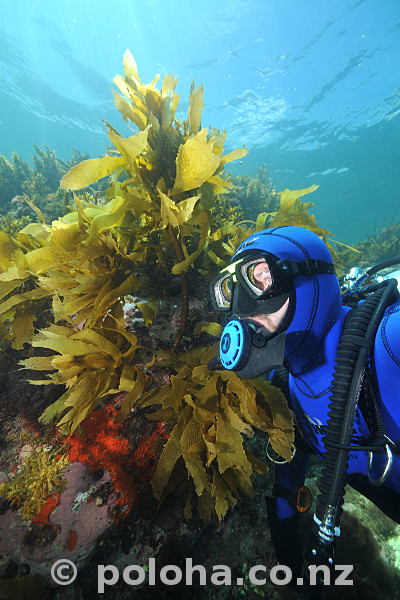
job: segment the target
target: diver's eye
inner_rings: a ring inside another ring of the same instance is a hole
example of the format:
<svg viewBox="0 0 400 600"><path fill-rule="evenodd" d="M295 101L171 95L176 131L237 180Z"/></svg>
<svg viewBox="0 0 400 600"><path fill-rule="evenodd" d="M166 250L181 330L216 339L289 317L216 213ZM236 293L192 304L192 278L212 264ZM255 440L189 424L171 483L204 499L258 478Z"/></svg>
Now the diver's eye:
<svg viewBox="0 0 400 600"><path fill-rule="evenodd" d="M272 279L270 271L268 265L265 261L260 261L252 264L248 266L247 271L247 275L249 280L251 284L260 290L265 291L271 287L272 283Z"/></svg>

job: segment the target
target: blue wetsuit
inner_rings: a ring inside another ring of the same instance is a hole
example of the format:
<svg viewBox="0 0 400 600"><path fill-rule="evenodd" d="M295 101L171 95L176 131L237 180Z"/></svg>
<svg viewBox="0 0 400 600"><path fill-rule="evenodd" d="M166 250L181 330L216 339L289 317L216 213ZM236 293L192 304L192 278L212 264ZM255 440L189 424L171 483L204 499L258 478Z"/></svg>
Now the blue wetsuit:
<svg viewBox="0 0 400 600"><path fill-rule="evenodd" d="M284 356L289 375L290 406L296 415L300 432L311 449L321 457L325 449L321 439L325 434L335 360L346 314L350 308L343 307L337 275L330 273L295 274L292 278L292 288L289 294L289 318L285 323L286 336ZM369 357L368 368L378 404L385 426L387 436L396 443L400 440L400 303L395 303L387 309L378 329L373 350ZM327 247L317 235L302 227L280 227L262 231L253 235L240 245L231 261L237 261L257 251L268 253L280 260L333 262ZM276 480L279 485L288 489L294 484L303 484L307 463L307 454L299 449L292 462L276 468ZM368 453L364 451L350 451L348 473L367 474ZM363 445L363 440L368 438L369 432L366 422L358 408L354 424L352 443ZM400 458L394 454L392 468L384 485L396 492L400 492ZM385 454L375 453L373 460L371 474L375 479L383 473L387 458ZM294 514L288 502L278 498L277 516L281 519Z"/></svg>
<svg viewBox="0 0 400 600"><path fill-rule="evenodd" d="M329 377L332 378L336 353L345 316L349 309L343 306L341 316L324 340L324 364L297 375L289 374L290 407L296 415L300 432L310 448L321 458L325 450L322 439L326 434L327 415L331 387ZM396 303L387 309L376 336L373 360L369 360L368 370L370 372L380 412L383 418L387 435L393 441L400 441L400 303ZM292 464L276 467L276 482L283 487L289 489L293 484L303 484L309 456L301 450ZM350 452L347 472L367 475L368 452L354 450ZM359 408L355 418L352 439L352 445L362 444L368 437L370 433ZM396 492L400 492L400 462L399 457L394 456L392 468L384 485ZM387 459L386 454L374 454L371 476L375 479L383 473ZM284 518L295 513L286 500L278 499L277 516Z"/></svg>

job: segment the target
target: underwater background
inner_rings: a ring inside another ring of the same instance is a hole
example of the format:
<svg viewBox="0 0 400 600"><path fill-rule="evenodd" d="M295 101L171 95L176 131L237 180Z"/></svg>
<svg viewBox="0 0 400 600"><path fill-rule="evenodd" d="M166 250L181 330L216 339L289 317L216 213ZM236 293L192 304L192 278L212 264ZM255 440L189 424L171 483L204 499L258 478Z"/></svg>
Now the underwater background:
<svg viewBox="0 0 400 600"><path fill-rule="evenodd" d="M116 125L116 113L110 101L112 82L127 47L133 52L143 81L151 80L154 73L178 73L181 98L186 98L193 79L205 86L204 122L228 131L227 149L245 144L251 150L242 163L231 166L236 174L253 173L256 166L266 165L277 189L307 187L315 182L320 185L313 198L317 219L340 240L353 244L391 222L400 220L398 175L400 159L399 130L400 119L399 68L400 5L397 0L312 1L280 0L180 1L175 0L57 1L2 0L0 26L0 153L9 158L13 150L29 161L35 145L53 147L60 159L70 158L73 146L92 158L103 154L108 141L102 119ZM188 108L181 102L180 111Z"/></svg>
<svg viewBox="0 0 400 600"><path fill-rule="evenodd" d="M210 371L209 364L215 357L222 327L207 301L210 282L249 235L268 226L298 225L310 228L327 243L340 276L356 264L363 267L400 254L399 141L400 106L399 81L400 4L398 0L310 1L281 0L177 1L114 0L0 1L0 600L129 600L187 600L187 585L130 585L121 578L102 595L96 585L97 565L112 565L120 571L136 564L145 572L154 556L160 569L172 563L184 568L187 556L210 571L215 564L228 564L235 579L246 575L250 566L263 563L269 571L277 562L267 519L274 475L267 448L289 461L294 455L294 422L282 392L263 379L243 380L233 372ZM355 564L354 587L323 589L321 600L363 600L400 598L400 527L350 487L346 492L338 554L343 564ZM242 587L193 585L189 593L196 600L295 600L298 592L283 585L254 586L246 580ZM51 566L65 557L78 565L77 578L68 586L56 585ZM316 498L322 462L314 457L306 482ZM302 537L308 539L313 510L304 515Z"/></svg>

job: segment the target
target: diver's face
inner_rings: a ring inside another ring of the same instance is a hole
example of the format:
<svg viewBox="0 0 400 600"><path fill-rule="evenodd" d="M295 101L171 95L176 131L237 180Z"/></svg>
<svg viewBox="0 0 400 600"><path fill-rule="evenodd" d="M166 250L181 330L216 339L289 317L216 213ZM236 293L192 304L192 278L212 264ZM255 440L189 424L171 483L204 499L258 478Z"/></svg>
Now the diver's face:
<svg viewBox="0 0 400 600"><path fill-rule="evenodd" d="M215 310L223 311L232 315L238 315L243 319L255 316L253 320L257 327L256 318L261 328L266 326L271 333L276 331L284 316L289 313L287 300L289 296L291 285L286 273L276 266L277 259L271 255L264 254L261 256L249 255L224 268L216 278L210 284L211 299Z"/></svg>
<svg viewBox="0 0 400 600"><path fill-rule="evenodd" d="M250 317L244 317L244 319L260 325L260 327L265 329L272 334L276 332L288 309L289 300L288 298L280 309L270 314L263 314L253 315ZM268 264L263 260L261 260L252 267L252 280L258 289L266 292L270 287L272 282L272 278Z"/></svg>
<svg viewBox="0 0 400 600"><path fill-rule="evenodd" d="M259 259L259 261L254 263L251 268L251 276L253 284L259 289L263 291L268 290L271 286L272 282L272 278L271 273L269 267L267 263L264 259Z"/></svg>

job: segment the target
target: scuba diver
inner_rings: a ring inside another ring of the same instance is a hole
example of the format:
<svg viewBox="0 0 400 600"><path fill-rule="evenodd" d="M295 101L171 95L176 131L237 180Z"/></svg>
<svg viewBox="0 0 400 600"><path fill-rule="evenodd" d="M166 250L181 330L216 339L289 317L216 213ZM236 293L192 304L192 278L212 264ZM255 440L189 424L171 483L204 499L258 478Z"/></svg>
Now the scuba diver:
<svg viewBox="0 0 400 600"><path fill-rule="evenodd" d="M345 484L349 483L378 506L395 521L400 522L400 306L396 278L370 280L379 269L400 263L397 258L369 271L343 294L327 245L316 234L302 227L289 226L268 229L253 234L239 246L230 263L210 284L213 308L226 314L226 324L221 337L218 368L230 369L246 379L266 375L283 391L296 418L296 450L291 462L277 461L273 503L268 507L271 534L279 562L293 567L295 574L307 574L310 564L333 566L335 541L339 533ZM308 461L312 453L322 458L322 473L313 524L313 533L305 550L300 538L295 542L299 514L310 506L309 490L304 485Z"/></svg>

